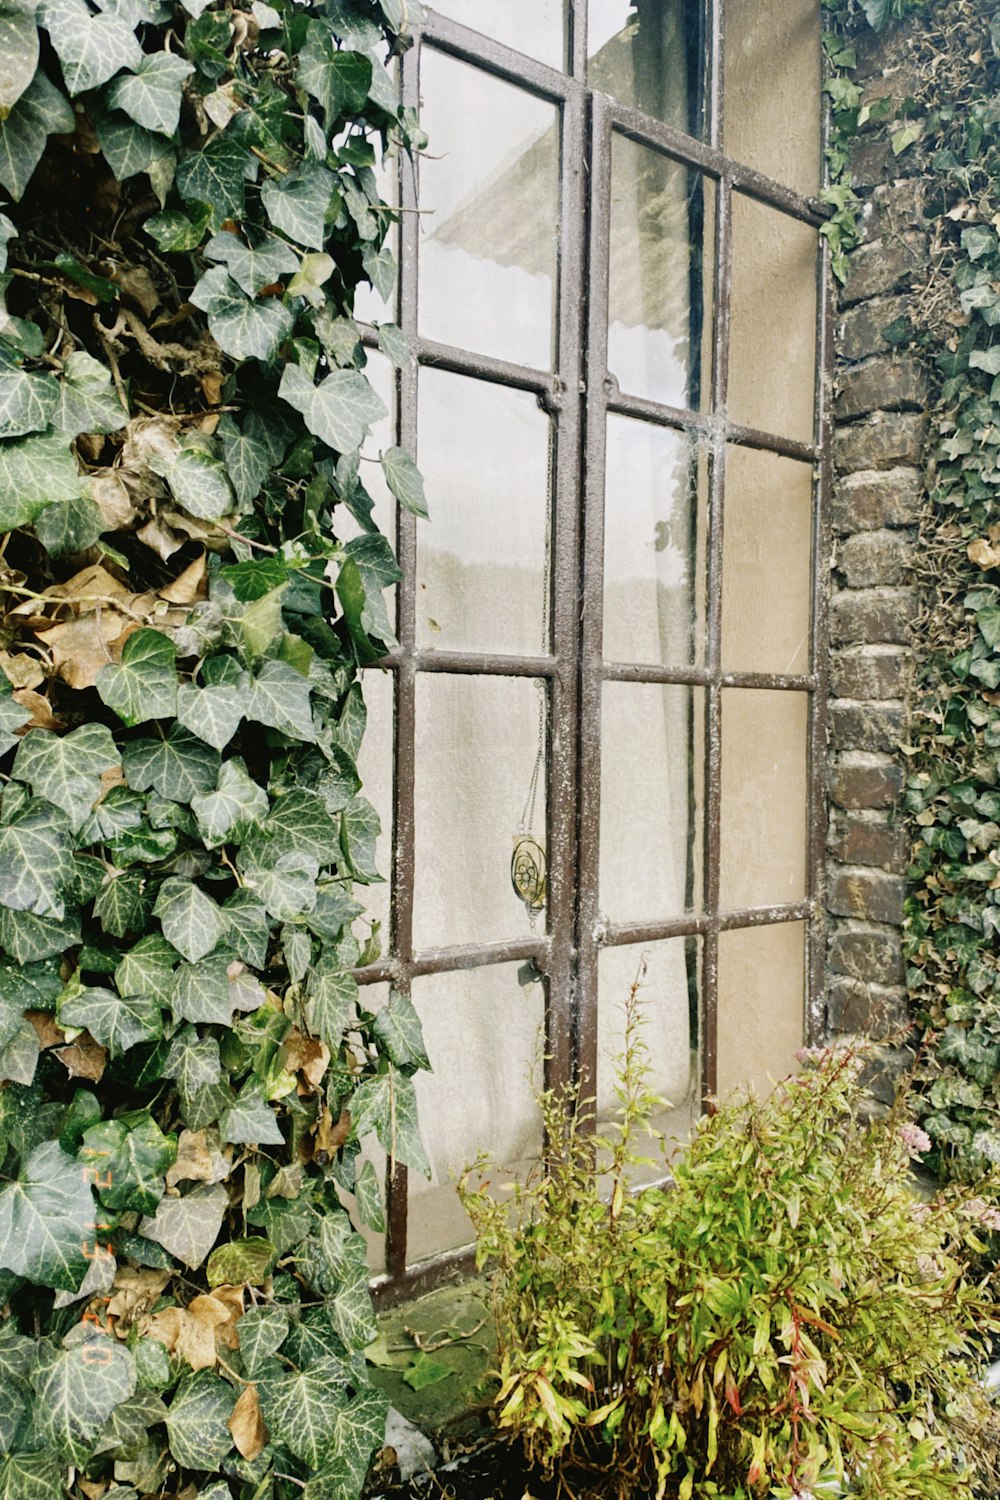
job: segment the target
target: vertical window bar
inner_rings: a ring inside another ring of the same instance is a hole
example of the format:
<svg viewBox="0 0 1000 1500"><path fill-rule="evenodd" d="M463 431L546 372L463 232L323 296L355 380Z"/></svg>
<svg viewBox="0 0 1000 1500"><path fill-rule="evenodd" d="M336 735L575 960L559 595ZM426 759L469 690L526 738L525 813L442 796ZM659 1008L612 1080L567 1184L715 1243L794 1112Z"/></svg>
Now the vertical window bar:
<svg viewBox="0 0 1000 1500"><path fill-rule="evenodd" d="M707 32L709 47L709 55L706 61L706 130L708 143L717 150L722 150L724 145L723 126L724 56L725 20L725 0L707 0Z"/></svg>
<svg viewBox="0 0 1000 1500"><path fill-rule="evenodd" d="M587 38L588 31L587 18L588 0L565 0L566 52L567 72L582 85L586 83L588 61Z"/></svg>
<svg viewBox="0 0 1000 1500"><path fill-rule="evenodd" d="M546 1065L548 1086L569 1082L573 1072L574 994L574 918L577 881L576 834L578 770L576 729L579 688L577 668L580 629L579 572L581 461L581 398L583 311L580 289L584 283L586 248L584 237L585 214L586 104L582 86L569 96L561 112L560 196L561 200L557 317L557 389L561 398L555 417L550 589L553 651L557 665L551 685L549 749L549 857L548 926L552 941L546 1011Z"/></svg>

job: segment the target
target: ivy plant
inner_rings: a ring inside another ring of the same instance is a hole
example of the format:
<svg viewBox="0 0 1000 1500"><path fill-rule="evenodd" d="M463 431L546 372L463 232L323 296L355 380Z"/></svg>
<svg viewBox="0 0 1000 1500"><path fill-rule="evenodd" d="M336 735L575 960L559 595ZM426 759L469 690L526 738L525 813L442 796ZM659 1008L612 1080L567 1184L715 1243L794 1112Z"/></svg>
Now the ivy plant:
<svg viewBox="0 0 1000 1500"><path fill-rule="evenodd" d="M391 1158L425 1172L411 1075L427 1063L415 1011L396 994L377 1013L362 1003L352 971L380 951L357 894L374 880L378 816L362 793L356 758L366 719L358 673L394 644L384 593L399 576L390 546L374 526L360 450L386 409L370 383L354 299L361 283L391 287L393 211L380 192L379 169L421 143L413 117L398 106L392 59L406 43L404 0L96 0L5 0L0 11L0 604L0 1500L132 1500L152 1494L184 1500L349 1500L383 1437L385 1401L368 1383L362 1351L375 1334L362 1228L384 1229L378 1174L360 1144L371 1135ZM391 447L370 457L402 505L424 512L421 479L405 453ZM397 364L409 355L391 323L370 334Z"/></svg>

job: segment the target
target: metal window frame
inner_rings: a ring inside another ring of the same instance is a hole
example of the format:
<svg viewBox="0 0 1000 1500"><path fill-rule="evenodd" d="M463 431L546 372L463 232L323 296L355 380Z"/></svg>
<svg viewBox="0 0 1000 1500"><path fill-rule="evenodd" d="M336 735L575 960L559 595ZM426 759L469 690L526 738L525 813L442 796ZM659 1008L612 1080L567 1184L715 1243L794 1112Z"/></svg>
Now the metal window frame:
<svg viewBox="0 0 1000 1500"><path fill-rule="evenodd" d="M394 676L392 889L388 955L355 973L361 985L388 981L405 996L419 976L515 961L533 961L546 981L546 1083L576 1080L592 1091L597 1065L597 970L602 947L698 936L702 945L699 1033L702 1097L716 1090L718 937L726 931L787 922L806 923L804 1035L812 1042L822 1031L825 815L823 775L828 668L827 580L829 556L831 295L826 241L819 236L813 442L798 442L731 422L726 412L733 262L732 204L739 193L818 230L828 215L825 207L723 154L722 121L725 0L707 2L706 141L700 141L590 90L587 85L586 0L567 0L567 70L564 74L431 11L414 28L414 43L401 65L403 103L418 107L421 57L425 45L525 90L560 108L560 214L554 371L537 370L422 338L418 326L419 225L415 171L401 166L399 321L415 357L397 374L396 442L416 455L419 371L428 366L533 393L552 418L553 474L550 598L551 656L420 650L415 634L417 520L398 508L397 650L380 664ZM413 940L416 679L423 673L531 677L549 685L547 932L521 939L416 951ZM625 394L607 371L610 148L615 133L656 151L715 182L714 296L710 411L706 415ZM607 925L598 910L601 690L607 681L698 686L705 694L704 879L700 910L671 920ZM708 453L707 638L703 665L675 667L603 660L604 484L606 418L614 412L692 435ZM726 453L730 446L751 447L813 465L810 671L795 675L721 670L721 612ZM807 889L803 901L724 911L719 902L723 690L758 688L808 694ZM387 1180L386 1272L372 1283L378 1301L388 1303L421 1293L471 1266L471 1251L459 1250L413 1265L407 1254L407 1171L396 1164Z"/></svg>

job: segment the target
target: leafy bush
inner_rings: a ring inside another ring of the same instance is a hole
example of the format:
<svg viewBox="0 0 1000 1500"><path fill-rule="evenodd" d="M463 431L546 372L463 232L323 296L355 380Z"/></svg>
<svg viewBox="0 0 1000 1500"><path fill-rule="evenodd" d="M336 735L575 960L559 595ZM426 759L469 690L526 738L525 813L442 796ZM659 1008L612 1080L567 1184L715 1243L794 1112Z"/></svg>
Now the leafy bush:
<svg viewBox="0 0 1000 1500"><path fill-rule="evenodd" d="M357 1492L386 1414L360 1354L374 1332L363 1240L350 1220L383 1228L378 1177L358 1143L371 1130L396 1158L424 1170L410 1075L426 1063L415 1012L398 996L376 1016L361 1005L351 969L379 953L376 930L355 935L356 887L373 881L377 815L362 795L355 762L366 716L356 675L393 643L382 591L399 576L360 476L360 445L385 408L369 383L353 299L361 281L392 285L391 212L374 173L381 155L404 152L415 138L390 74L404 0L255 0L245 6L201 0L13 0L4 7L0 77L0 267L6 306L0 317L0 757L0 1493L2 1500L141 1495L340 1500ZM398 448L380 455L387 483L405 505L422 510L420 476ZM408 357L399 330L388 324L377 339L395 362Z"/></svg>
<svg viewBox="0 0 1000 1500"><path fill-rule="evenodd" d="M550 1164L505 1199L476 1184L483 1162L463 1180L461 1196L477 1227L479 1263L493 1265L500 1350L498 1425L523 1438L529 1457L545 1465L601 1470L622 1495L644 1485L680 1497L892 1496L894 1500L971 1495L971 1479L961 1454L985 1426L988 1409L974 1379L984 1334L997 1326L987 1290L970 1275L970 1257L984 1249L976 1235L1000 1222L996 1209L957 1190L926 1203L914 1198L909 1159L928 1139L897 1116L869 1124L859 1111L861 1058L850 1050L821 1052L802 1076L789 1079L764 1101L740 1092L702 1124L670 1170L674 1186L627 1189L655 1101L644 1084L644 1055L633 996L620 1084L618 1126L610 1139L597 1139L551 1094L542 1101L550 1140L562 1143Z"/></svg>

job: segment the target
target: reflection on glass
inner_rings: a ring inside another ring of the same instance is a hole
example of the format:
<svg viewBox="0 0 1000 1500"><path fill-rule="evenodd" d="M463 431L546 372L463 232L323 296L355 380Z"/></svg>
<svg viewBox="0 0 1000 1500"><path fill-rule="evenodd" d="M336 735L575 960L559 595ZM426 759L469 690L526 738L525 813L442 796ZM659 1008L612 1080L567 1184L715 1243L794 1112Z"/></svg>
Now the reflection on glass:
<svg viewBox="0 0 1000 1500"><path fill-rule="evenodd" d="M752 1084L760 1095L770 1091L771 1083L796 1069L794 1053L803 1044L805 924L799 922L720 932L718 956L718 1025L717 1054L719 1095L740 1084Z"/></svg>
<svg viewBox="0 0 1000 1500"><path fill-rule="evenodd" d="M416 767L415 802L416 872L414 898L414 944L419 949L511 938L544 930L544 914L532 917L512 886L511 865L516 840L529 836L544 848L546 824L546 732L544 687L531 679L427 674L417 680L415 745Z"/></svg>
<svg viewBox="0 0 1000 1500"><path fill-rule="evenodd" d="M373 668L365 671L362 677L362 689L367 712L367 723L357 760L358 774L362 780L363 794L374 806L379 816L381 831L376 843L375 865L385 882L366 887L362 895L366 919L379 922L383 954L388 944L391 880L393 809L393 678L392 673ZM358 923L358 930L364 932L364 921Z"/></svg>
<svg viewBox="0 0 1000 1500"><path fill-rule="evenodd" d="M703 98L702 77L705 55L703 7L699 0L589 0L588 16L589 85L625 104L699 138L703 130Z"/></svg>
<svg viewBox="0 0 1000 1500"><path fill-rule="evenodd" d="M736 447L728 450L726 473L722 609L722 665L724 671L762 671L783 674L808 673L810 657L810 605L813 473L811 467L765 451Z"/></svg>
<svg viewBox="0 0 1000 1500"><path fill-rule="evenodd" d="M698 905L700 886L699 832L702 690L688 687L606 682L603 687L600 862L600 904L603 917L614 923L677 917Z"/></svg>
<svg viewBox="0 0 1000 1500"><path fill-rule="evenodd" d="M553 349L553 316L557 258L559 127L557 108L518 88L424 46L421 59L422 126L435 145L420 165L421 219L419 313L421 333L430 338L538 368L551 368Z"/></svg>
<svg viewBox="0 0 1000 1500"><path fill-rule="evenodd" d="M821 85L821 9L811 0L726 0L724 120L724 139L726 154L807 195L817 193L821 184L821 111L811 103L819 97Z"/></svg>
<svg viewBox="0 0 1000 1500"><path fill-rule="evenodd" d="M432 497L432 522L418 530L417 637L420 647L537 654L548 651L546 623L546 536L548 521L550 422L531 394L424 367L420 376L420 420L418 450L428 495Z"/></svg>
<svg viewBox="0 0 1000 1500"><path fill-rule="evenodd" d="M411 997L419 1014L433 1073L419 1072L414 1077L422 1136L433 1174L430 1181L409 1173L408 1259L411 1263L436 1253L472 1243L472 1227L457 1199L454 1182L481 1149L494 1155L502 1170L502 1182L526 1170L542 1153L542 1126L535 1097L542 1079L544 987L540 981L528 982L520 965L508 964L415 978Z"/></svg>
<svg viewBox="0 0 1000 1500"><path fill-rule="evenodd" d="M805 442L812 441L814 424L815 358L818 236L813 228L737 193L733 197L733 248L732 309L728 398L729 415L735 422Z"/></svg>
<svg viewBox="0 0 1000 1500"><path fill-rule="evenodd" d="M806 829L808 746L808 694L786 691L729 689L722 693L721 844L720 903L723 909L788 903L803 900L806 893Z"/></svg>
<svg viewBox="0 0 1000 1500"><path fill-rule="evenodd" d="M625 1001L637 979L642 1023L641 1039L648 1050L649 1086L667 1102L656 1118L656 1126L670 1136L686 1137L697 1112L696 1094L699 1075L697 1051L700 940L692 937L672 939L638 946L630 945L603 948L599 957L597 1107L599 1123L612 1119L615 1112L616 1063L624 1051Z"/></svg>
<svg viewBox="0 0 1000 1500"><path fill-rule="evenodd" d="M677 407L697 408L708 401L709 371L701 369L702 327L711 321L711 276L703 276L702 247L706 211L714 210L714 187L698 175L653 150L614 133L612 147L609 291L608 366L623 390Z"/></svg>
<svg viewBox="0 0 1000 1500"><path fill-rule="evenodd" d="M703 641L705 480L704 462L690 438L685 434L613 414L607 420L605 540L604 656L609 661L686 665L701 659Z"/></svg>
<svg viewBox="0 0 1000 1500"><path fill-rule="evenodd" d="M535 58L559 70L563 65L563 0L502 0L499 4L494 0L434 0L433 9L516 50Z"/></svg>

